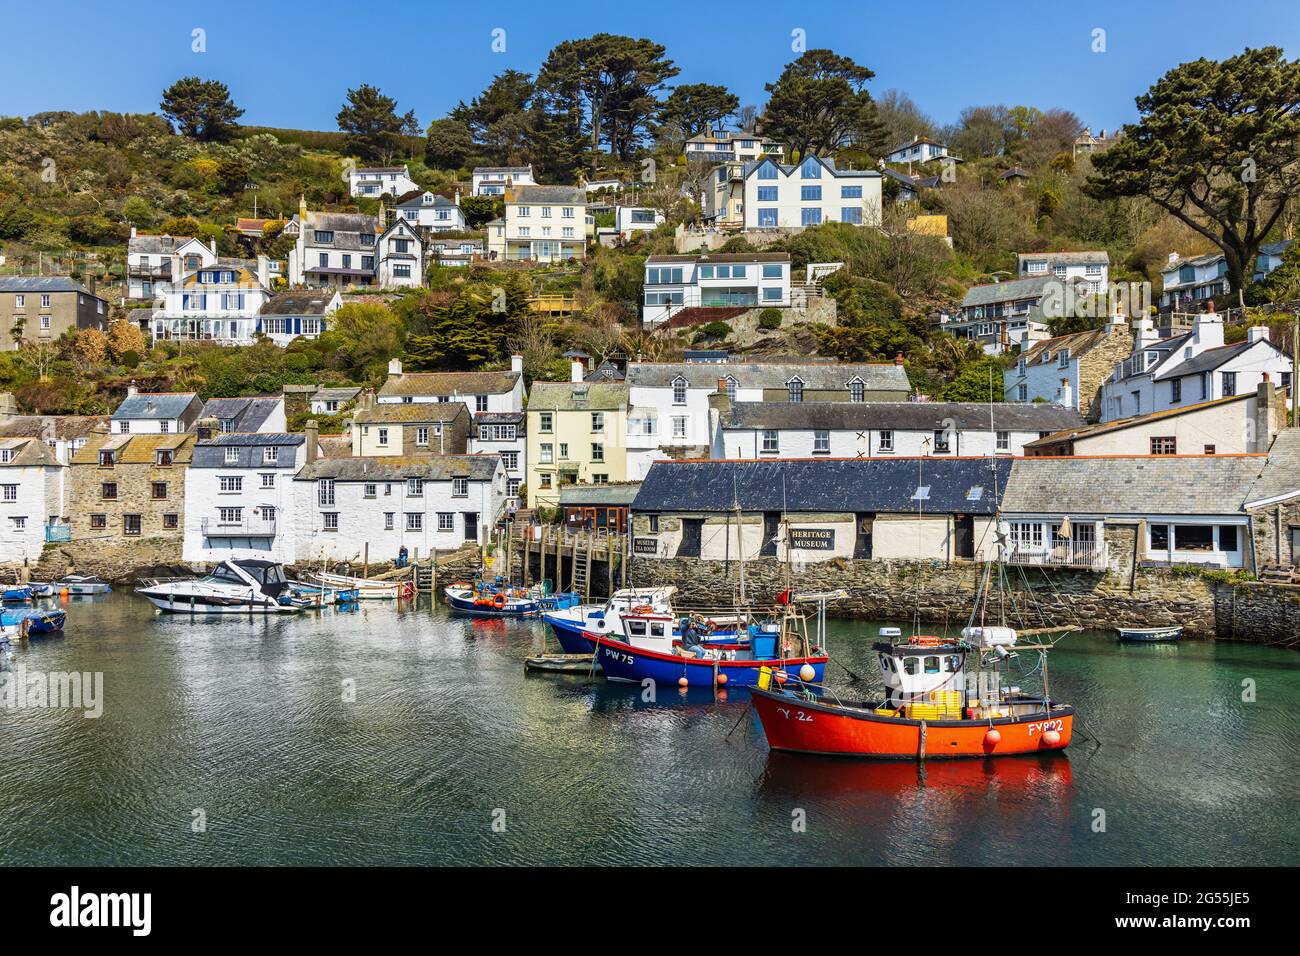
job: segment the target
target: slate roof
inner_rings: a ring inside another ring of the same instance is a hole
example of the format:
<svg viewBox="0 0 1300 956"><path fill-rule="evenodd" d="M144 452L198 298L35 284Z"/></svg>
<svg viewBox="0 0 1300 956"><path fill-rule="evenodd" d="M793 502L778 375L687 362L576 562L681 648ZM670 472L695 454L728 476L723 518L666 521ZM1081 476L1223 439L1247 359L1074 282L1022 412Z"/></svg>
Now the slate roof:
<svg viewBox="0 0 1300 956"><path fill-rule="evenodd" d="M1050 274L1045 276L1015 279L1007 281L975 286L967 290L961 304L962 308L1026 299L1043 297L1047 284L1062 281Z"/></svg>
<svg viewBox="0 0 1300 956"><path fill-rule="evenodd" d="M128 240L128 253L159 255L167 255L189 242L195 237L181 236L153 235L138 234Z"/></svg>
<svg viewBox="0 0 1300 956"><path fill-rule="evenodd" d="M839 169L831 158L819 156L810 156L809 159L817 159L824 168L835 178L879 178L882 174L876 169ZM770 156L746 162L743 167L743 175L747 179L755 169L764 163L770 162L779 168L785 176L790 177L803 163L789 164L780 164Z"/></svg>
<svg viewBox="0 0 1300 956"><path fill-rule="evenodd" d="M1021 355L1027 366L1037 363L1044 354L1050 354L1053 361L1060 350L1068 348L1071 358L1076 358L1085 353L1099 342L1104 335L1104 330L1095 329L1082 332L1067 334L1036 342Z"/></svg>
<svg viewBox="0 0 1300 956"><path fill-rule="evenodd" d="M335 401L344 402L354 400L362 390L362 386L341 386L339 387L321 387L311 394L309 401Z"/></svg>
<svg viewBox="0 0 1300 956"><path fill-rule="evenodd" d="M473 417L476 424L522 424L527 414L523 411L501 411L495 412L488 411L475 413Z"/></svg>
<svg viewBox="0 0 1300 956"><path fill-rule="evenodd" d="M32 467L39 466L60 466L54 451L43 441L37 438L0 438L0 447L14 451L13 457L7 462L0 461L0 468Z"/></svg>
<svg viewBox="0 0 1300 956"><path fill-rule="evenodd" d="M436 402L432 403L377 403L368 408L357 410L352 418L356 424L415 424L452 422L461 418L468 420L469 413L464 402Z"/></svg>
<svg viewBox="0 0 1300 956"><path fill-rule="evenodd" d="M910 391L910 383L904 367L895 363L859 364L820 363L814 362L796 363L689 362L685 363L629 363L626 372L626 380L629 386L654 387L670 386L678 376L685 378L689 386L715 388L719 379L730 376L743 388L784 388L787 382L797 376L808 390L844 390L854 378L860 378L868 390Z"/></svg>
<svg viewBox="0 0 1300 956"><path fill-rule="evenodd" d="M625 374L619 367L610 361L606 360L585 376L583 381L590 382L620 382L625 380Z"/></svg>
<svg viewBox="0 0 1300 956"><path fill-rule="evenodd" d="M244 397L242 398L212 398L205 404L201 413L201 418L212 418L233 422L229 431L246 432L255 432L274 412L283 400L277 397Z"/></svg>
<svg viewBox="0 0 1300 956"><path fill-rule="evenodd" d="M501 175L519 173L526 173L531 174L532 170L531 164L526 166L516 166L494 167L483 166L473 168L472 173L479 176L500 174Z"/></svg>
<svg viewBox="0 0 1300 956"><path fill-rule="evenodd" d="M503 394L511 391L520 378L520 372L501 371L447 372L405 372L398 376L390 375L377 394L382 397L397 396L472 394Z"/></svg>
<svg viewBox="0 0 1300 956"><path fill-rule="evenodd" d="M1245 499L1248 504L1281 497L1300 494L1300 428L1291 427L1281 431L1274 442L1261 473L1249 489Z"/></svg>
<svg viewBox="0 0 1300 956"><path fill-rule="evenodd" d="M646 260L646 265L701 262L701 264L738 262L745 263L791 262L791 256L786 253L717 253L696 255L690 254L650 255Z"/></svg>
<svg viewBox="0 0 1300 956"><path fill-rule="evenodd" d="M563 506L631 506L642 486L642 482L620 482L601 484L570 484L561 486L559 504Z"/></svg>
<svg viewBox="0 0 1300 956"><path fill-rule="evenodd" d="M183 418L192 403L198 401L198 394L191 392L181 393L142 393L126 397L110 417L115 421L131 419L168 420Z"/></svg>
<svg viewBox="0 0 1300 956"><path fill-rule="evenodd" d="M528 411L547 410L617 411L627 405L629 390L627 384L614 382L573 383L569 382L533 382L528 401ZM584 394L586 398L578 398L576 392Z"/></svg>
<svg viewBox="0 0 1300 956"><path fill-rule="evenodd" d="M0 417L0 437L29 437L46 439L67 440L87 437L100 426L106 427L109 420L108 416L41 415L14 415Z"/></svg>
<svg viewBox="0 0 1300 956"><path fill-rule="evenodd" d="M1040 261L1045 260L1051 265L1085 265L1094 264L1109 265L1109 256L1107 251L1086 251L1076 252L1069 251L1065 252L1020 253L1017 257L1019 267L1023 270L1026 261Z"/></svg>
<svg viewBox="0 0 1300 956"><path fill-rule="evenodd" d="M520 185L512 187L509 198L511 203L540 204L552 203L557 204L586 205L586 193L584 187L555 185Z"/></svg>
<svg viewBox="0 0 1300 956"><path fill-rule="evenodd" d="M398 203L395 208L423 208L454 207L457 205L442 195L434 193L434 198L432 203L425 203L423 198L426 193L431 193L431 191L426 190L415 193L414 198Z"/></svg>
<svg viewBox="0 0 1300 956"><path fill-rule="evenodd" d="M959 431L990 431L1045 432L1083 426L1086 420L1076 410L1048 403L1017 404L1012 403L912 402L739 402L732 405L731 413L722 415L723 427L729 429L794 429L926 431L948 427L950 421Z"/></svg>
<svg viewBox="0 0 1300 956"><path fill-rule="evenodd" d="M1155 380L1163 380L1204 373L1218 368L1252 348L1256 343L1244 340L1237 343L1207 349L1187 360L1157 374ZM1266 343L1274 348L1273 343Z"/></svg>
<svg viewBox="0 0 1300 956"><path fill-rule="evenodd" d="M1003 513L1129 516L1156 515L1212 515L1240 513L1250 487L1264 466L1265 458L1260 455L1183 456L1043 457L1016 459L1002 502Z"/></svg>
<svg viewBox="0 0 1300 956"><path fill-rule="evenodd" d="M333 302L337 295L335 290L305 290L280 292L267 300L259 310L259 314L275 316L297 316L301 315L314 316L324 315L329 305Z"/></svg>
<svg viewBox="0 0 1300 956"><path fill-rule="evenodd" d="M292 469L297 467L296 453L281 454L275 463L266 463L262 450L266 447L287 447L294 448L305 443L305 436L297 433L272 433L240 434L229 433L197 442L192 452L191 467L202 469L234 468L239 469ZM227 448L238 448L238 462L229 462L226 457Z"/></svg>
<svg viewBox="0 0 1300 956"><path fill-rule="evenodd" d="M323 459L350 458L352 451L352 444L350 436L342 435L321 435L319 441L320 452Z"/></svg>
<svg viewBox="0 0 1300 956"><path fill-rule="evenodd" d="M1277 242L1267 243L1260 246L1259 253L1266 256L1278 256L1284 253L1292 244L1294 240L1283 240Z"/></svg>
<svg viewBox="0 0 1300 956"><path fill-rule="evenodd" d="M0 292L9 293L43 293L76 292L97 298L102 298L92 293L82 284L66 276L2 276L0 280Z"/></svg>
<svg viewBox="0 0 1300 956"><path fill-rule="evenodd" d="M498 455L485 455L441 456L436 455L358 457L320 459L303 467L294 480L315 480L326 478L342 481L402 481L408 478L421 478L427 481L446 481L455 478L467 478L471 480L491 481L500 460Z"/></svg>
<svg viewBox="0 0 1300 956"><path fill-rule="evenodd" d="M743 511L916 513L918 509L924 513L993 514L997 505L993 488L1004 489L1012 463L1010 459L967 458L929 459L900 458L892 459L789 459L769 461L658 461L653 463L632 506L636 512L727 512L738 502ZM928 489L926 499L917 500L918 489Z"/></svg>

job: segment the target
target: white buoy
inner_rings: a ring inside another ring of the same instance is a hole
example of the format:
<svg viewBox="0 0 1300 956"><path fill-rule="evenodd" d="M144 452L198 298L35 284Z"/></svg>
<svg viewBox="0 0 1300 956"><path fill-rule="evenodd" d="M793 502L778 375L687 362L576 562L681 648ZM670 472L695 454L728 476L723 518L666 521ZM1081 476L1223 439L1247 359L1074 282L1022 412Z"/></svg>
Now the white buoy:
<svg viewBox="0 0 1300 956"><path fill-rule="evenodd" d="M801 680L806 683L814 680L816 676L816 669L810 664L806 663L800 667L799 675Z"/></svg>

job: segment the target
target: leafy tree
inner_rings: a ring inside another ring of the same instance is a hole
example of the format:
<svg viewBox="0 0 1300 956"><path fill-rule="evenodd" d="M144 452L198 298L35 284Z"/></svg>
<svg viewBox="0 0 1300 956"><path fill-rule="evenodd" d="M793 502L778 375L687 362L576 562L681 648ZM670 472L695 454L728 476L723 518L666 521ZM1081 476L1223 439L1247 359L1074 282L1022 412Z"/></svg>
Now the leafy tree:
<svg viewBox="0 0 1300 956"><path fill-rule="evenodd" d="M1228 284L1242 297L1262 243L1285 212L1300 184L1300 61L1287 61L1281 48L1270 46L1218 61L1201 59L1175 67L1137 100L1140 122L1125 126L1119 141L1093 159L1096 174L1088 179L1088 190L1096 197L1144 196L1217 245L1226 258Z"/></svg>
<svg viewBox="0 0 1300 956"><path fill-rule="evenodd" d="M475 145L469 126L460 120L452 118L434 119L428 126L425 147L425 161L427 165L441 169L458 169L464 166L469 158L474 155Z"/></svg>
<svg viewBox="0 0 1300 956"><path fill-rule="evenodd" d="M662 124L677 126L684 138L706 134L735 114L739 107L739 98L723 86L703 83L676 86L665 101L660 118Z"/></svg>
<svg viewBox="0 0 1300 956"><path fill-rule="evenodd" d="M356 302L347 304L336 310L327 330L319 340L326 351L337 351L343 356L349 367L370 380L381 375L388 361L401 353L403 328L400 320L386 307L376 303Z"/></svg>
<svg viewBox="0 0 1300 956"><path fill-rule="evenodd" d="M567 135L574 140L585 131L590 155L590 172L598 172L601 141L609 141L613 153L626 160L641 140L645 128L659 110L658 94L666 81L681 72L665 55L667 48L652 41L602 33L589 38L564 41L551 50L539 74L537 85L551 112L560 118Z"/></svg>
<svg viewBox="0 0 1300 956"><path fill-rule="evenodd" d="M466 218L467 226L474 229L480 228L489 222L504 215L504 201L501 197L487 196L468 196L461 199L461 208Z"/></svg>
<svg viewBox="0 0 1300 956"><path fill-rule="evenodd" d="M776 83L765 86L770 95L763 121L764 134L783 140L799 156L831 153L852 140L873 155L883 155L888 136L865 85L875 75L871 70L827 49L808 50L786 66Z"/></svg>
<svg viewBox="0 0 1300 956"><path fill-rule="evenodd" d="M107 347L109 352L116 361L127 364L126 359L131 354L135 354L138 365L138 356L147 350L143 333L138 325L124 318L120 318L110 321L107 332Z"/></svg>
<svg viewBox="0 0 1300 956"><path fill-rule="evenodd" d="M416 314L411 321L412 333L408 340L406 354L413 367L424 369L466 369L500 361L505 357L505 344L517 334L529 310L527 302L530 287L522 277L512 274L493 274L490 281L472 281L463 285L453 294L431 292L416 304Z"/></svg>
<svg viewBox="0 0 1300 956"><path fill-rule="evenodd" d="M938 133L933 120L928 116L904 93L895 89L890 89L881 94L876 100L877 110L880 120L888 134L890 148L910 141L917 137L927 137L932 138Z"/></svg>
<svg viewBox="0 0 1300 956"><path fill-rule="evenodd" d="M245 112L234 105L226 85L214 80L206 81L193 76L178 80L164 91L160 107L162 113L177 126L183 135L202 141L218 141L228 139L234 131L238 119Z"/></svg>
<svg viewBox="0 0 1300 956"><path fill-rule="evenodd" d="M366 161L388 163L401 146L405 119L396 113L396 100L382 94L378 88L363 83L359 88L347 90L347 101L337 114L338 127L345 133L348 148Z"/></svg>

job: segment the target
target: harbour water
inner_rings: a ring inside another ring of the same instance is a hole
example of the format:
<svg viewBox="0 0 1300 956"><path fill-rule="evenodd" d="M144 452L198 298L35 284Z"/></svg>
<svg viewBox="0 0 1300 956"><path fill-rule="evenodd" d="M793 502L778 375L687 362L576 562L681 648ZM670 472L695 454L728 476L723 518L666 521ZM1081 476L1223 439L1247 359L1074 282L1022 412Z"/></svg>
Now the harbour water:
<svg viewBox="0 0 1300 956"><path fill-rule="evenodd" d="M14 666L33 672L102 672L104 715L88 720L77 710L0 709L0 864L843 864L1285 864L1299 864L1300 653L1251 645L1186 641L1178 645L1125 646L1101 632L1069 636L1051 657L1051 695L1078 708L1084 731L1064 755L967 762L874 763L770 754L743 692L660 690L657 701L643 701L642 688L523 672L523 658L541 647L540 623L457 619L425 604L399 610L390 603L271 619L160 617L141 599L121 593L71 602L66 635L15 647ZM828 644L832 658L859 674L873 674L876 623L831 621ZM831 666L834 687L857 695L843 667Z"/></svg>

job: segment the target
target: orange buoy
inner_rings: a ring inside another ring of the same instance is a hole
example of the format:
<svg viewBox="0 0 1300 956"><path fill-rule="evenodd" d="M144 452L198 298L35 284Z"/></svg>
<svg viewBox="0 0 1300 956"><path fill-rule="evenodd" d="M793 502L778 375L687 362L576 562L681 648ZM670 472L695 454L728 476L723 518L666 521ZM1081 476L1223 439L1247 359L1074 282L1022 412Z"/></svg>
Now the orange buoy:
<svg viewBox="0 0 1300 956"><path fill-rule="evenodd" d="M728 682L728 677L726 673L721 673L721 672L717 674L717 683L720 685L724 685Z"/></svg>
<svg viewBox="0 0 1300 956"><path fill-rule="evenodd" d="M1042 734L1042 743L1048 746L1055 746L1059 744L1061 737L1060 733L1055 730L1048 730Z"/></svg>
<svg viewBox="0 0 1300 956"><path fill-rule="evenodd" d="M680 676L678 683L680 688L686 688L689 682L687 678L684 674L681 678Z"/></svg>
<svg viewBox="0 0 1300 956"><path fill-rule="evenodd" d="M784 684L786 681L788 676L784 670L779 670L774 674L776 681L780 684Z"/></svg>
<svg viewBox="0 0 1300 956"><path fill-rule="evenodd" d="M995 728L990 727L984 737L984 742L987 747L991 748L996 746L1001 740L1001 733Z"/></svg>

